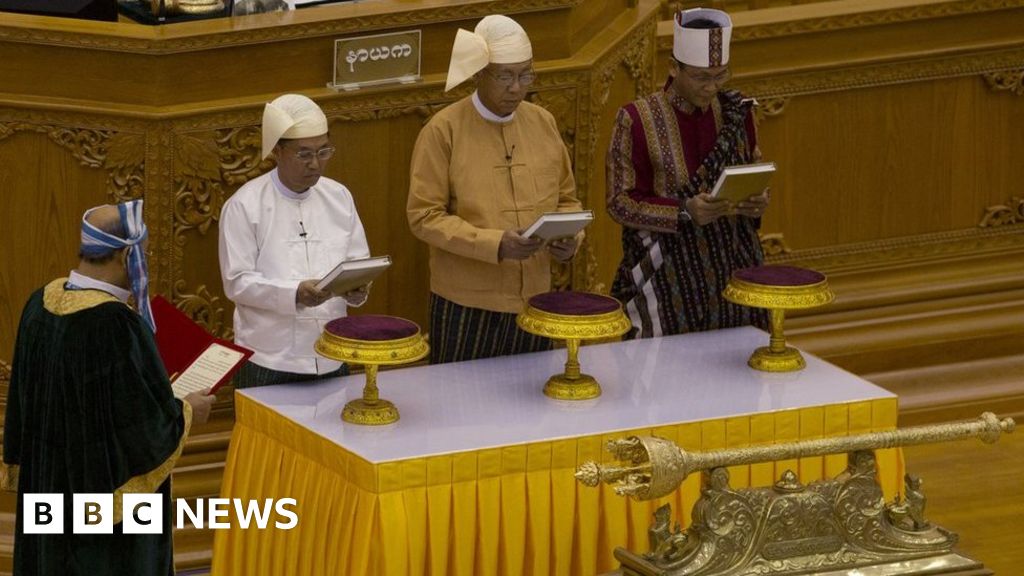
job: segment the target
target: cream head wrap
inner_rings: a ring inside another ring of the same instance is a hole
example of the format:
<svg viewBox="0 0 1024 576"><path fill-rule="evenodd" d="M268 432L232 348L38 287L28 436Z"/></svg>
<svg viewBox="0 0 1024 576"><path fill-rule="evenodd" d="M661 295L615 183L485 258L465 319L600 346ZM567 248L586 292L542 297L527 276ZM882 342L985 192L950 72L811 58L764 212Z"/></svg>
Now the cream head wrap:
<svg viewBox="0 0 1024 576"><path fill-rule="evenodd" d="M489 63L504 64L513 64L531 60L533 56L531 43L524 29L512 19L502 15L489 15L482 19L472 32L459 28L454 42L445 91L449 91L486 67Z"/></svg>
<svg viewBox="0 0 1024 576"><path fill-rule="evenodd" d="M723 11L712 9L695 8L678 12L674 20L674 36L673 55L678 61L691 66L708 68L726 65L729 61L732 25L731 18ZM699 19L706 19L720 24L719 28L706 29L688 28L683 27L686 23Z"/></svg>
<svg viewBox="0 0 1024 576"><path fill-rule="evenodd" d="M294 94L285 94L265 105L263 116L262 131L262 158L269 156L277 142L282 138L293 139L320 136L328 133L328 122L323 112L315 102L305 96Z"/></svg>

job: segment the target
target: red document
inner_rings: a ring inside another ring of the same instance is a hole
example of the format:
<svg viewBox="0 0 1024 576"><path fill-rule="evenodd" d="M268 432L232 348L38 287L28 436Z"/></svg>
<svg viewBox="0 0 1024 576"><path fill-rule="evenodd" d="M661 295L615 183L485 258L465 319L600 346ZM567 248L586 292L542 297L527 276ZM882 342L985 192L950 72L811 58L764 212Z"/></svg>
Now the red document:
<svg viewBox="0 0 1024 576"><path fill-rule="evenodd" d="M214 337L159 294L151 299L151 307L157 328L155 337L158 349L166 369L171 377L175 396L181 398L189 393L211 389L211 394L229 381L232 376L254 352L225 340Z"/></svg>

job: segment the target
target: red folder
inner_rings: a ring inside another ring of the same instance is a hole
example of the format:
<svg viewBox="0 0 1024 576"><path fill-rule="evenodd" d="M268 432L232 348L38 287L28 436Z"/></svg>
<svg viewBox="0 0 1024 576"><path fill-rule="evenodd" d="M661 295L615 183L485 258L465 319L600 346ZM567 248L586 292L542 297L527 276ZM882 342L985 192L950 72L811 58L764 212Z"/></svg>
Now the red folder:
<svg viewBox="0 0 1024 576"><path fill-rule="evenodd" d="M155 335L158 350L169 376L179 374L191 365L211 344L216 343L240 352L244 355L244 360L237 365L212 387L211 394L229 381L233 375L254 352L231 342L213 336L178 309L164 297L157 295L151 299L151 308L157 329Z"/></svg>

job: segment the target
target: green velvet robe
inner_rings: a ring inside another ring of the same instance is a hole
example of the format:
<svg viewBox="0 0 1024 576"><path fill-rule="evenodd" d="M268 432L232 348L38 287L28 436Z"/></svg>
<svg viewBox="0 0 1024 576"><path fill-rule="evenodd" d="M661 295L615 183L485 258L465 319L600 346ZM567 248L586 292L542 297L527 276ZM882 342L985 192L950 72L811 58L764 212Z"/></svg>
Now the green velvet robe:
<svg viewBox="0 0 1024 576"><path fill-rule="evenodd" d="M98 290L65 290L63 278L34 293L24 308L18 331L6 412L3 459L6 471L17 475L18 500L14 575L173 575L170 483L169 476L191 422L191 411L174 397L150 330L133 310L111 296ZM150 535L122 534L118 492L160 492L164 500L163 533ZM72 535L72 493L115 493L114 534ZM64 493L65 526L63 535L24 534L23 526L23 493Z"/></svg>

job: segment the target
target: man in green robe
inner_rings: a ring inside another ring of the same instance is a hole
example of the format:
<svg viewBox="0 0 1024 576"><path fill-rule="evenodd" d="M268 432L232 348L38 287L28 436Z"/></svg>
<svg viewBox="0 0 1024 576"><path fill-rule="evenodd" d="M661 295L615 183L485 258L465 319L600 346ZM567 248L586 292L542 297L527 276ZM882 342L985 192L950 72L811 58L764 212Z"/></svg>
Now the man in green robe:
<svg viewBox="0 0 1024 576"><path fill-rule="evenodd" d="M164 367L156 349L146 290L145 231L141 199L114 206L102 206L88 211L83 218L80 264L68 277L55 280L33 294L24 308L18 330L4 425L3 486L18 492L14 561L14 575L173 575L170 476L192 422L206 422L214 396L192 394L183 402L175 399ZM72 534L72 493L114 494L113 534ZM160 493L163 503L162 534L124 534L121 522L121 496L126 493ZM36 511L24 509L24 494L63 494L63 534L25 534L25 523ZM128 305L131 297L142 304L138 313Z"/></svg>

